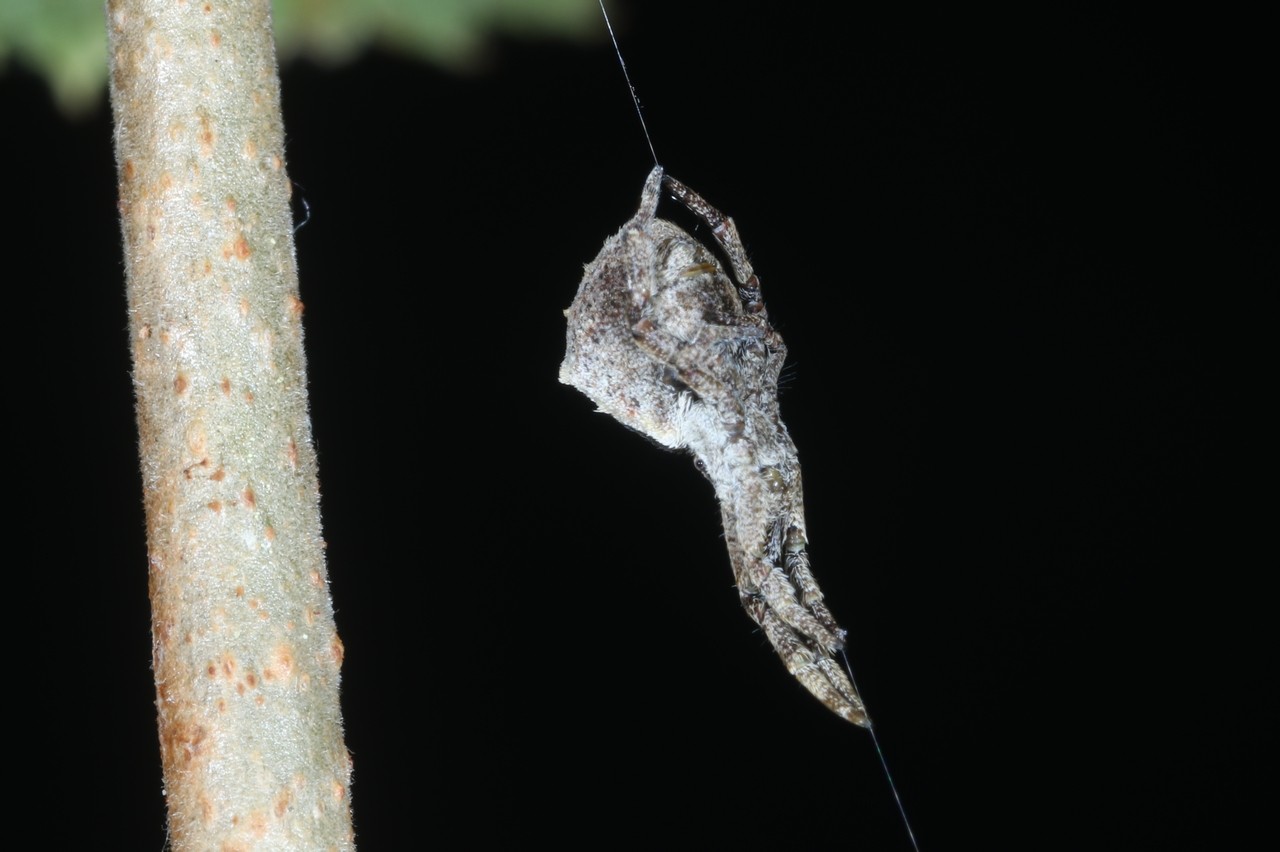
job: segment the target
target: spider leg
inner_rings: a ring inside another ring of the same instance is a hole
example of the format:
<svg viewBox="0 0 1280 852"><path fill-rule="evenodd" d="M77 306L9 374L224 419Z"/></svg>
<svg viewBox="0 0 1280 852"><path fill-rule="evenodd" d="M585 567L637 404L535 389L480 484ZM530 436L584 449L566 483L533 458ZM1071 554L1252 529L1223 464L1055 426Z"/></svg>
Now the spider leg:
<svg viewBox="0 0 1280 852"><path fill-rule="evenodd" d="M833 655L843 647L845 631L838 626L822 601L822 596L810 571L802 534L793 522L788 528L785 542L780 541L781 522L774 525L770 534L761 538L761 550L755 553L742 546L738 513L726 502L721 504L725 537L742 605L747 613L760 627L792 675L812 694L837 715L860 726L868 724L865 708L852 683ZM778 567L779 557L785 568Z"/></svg>
<svg viewBox="0 0 1280 852"><path fill-rule="evenodd" d="M748 258L735 224L731 217L726 216L686 185L670 176L664 176L662 184L694 214L711 228L713 236L730 261L733 274L739 286L739 294L745 310L750 314L765 317L767 313L762 298L759 281Z"/></svg>
<svg viewBox="0 0 1280 852"><path fill-rule="evenodd" d="M756 620L792 675L812 694L836 714L855 724L866 726L868 721L864 705L845 673L823 649L816 648L781 619L777 612L768 605L762 597L744 598L748 613Z"/></svg>
<svg viewBox="0 0 1280 852"><path fill-rule="evenodd" d="M795 551L788 551L785 556L786 573L800 594L801 603L812 613L817 622L832 634L836 643L829 646L833 650L843 650L846 633L836 622L825 604L822 593L818 587L809 567L809 560L806 549Z"/></svg>
<svg viewBox="0 0 1280 852"><path fill-rule="evenodd" d="M779 568L772 568L759 586L759 593L781 620L821 648L829 652L839 651L843 646L843 631L833 625L829 627L812 611L798 600L796 594L797 589L791 576Z"/></svg>
<svg viewBox="0 0 1280 852"><path fill-rule="evenodd" d="M810 592L818 591L810 573L802 586L791 569L800 562L794 553L780 553L778 532L781 524L774 523L766 536L754 536L760 543L760 547L753 549L740 548L739 557L733 561L740 594L747 597L760 598L785 624L828 654L843 647L843 631L834 623L824 606L821 612L815 612L804 599L807 585ZM727 527L731 518L724 517Z"/></svg>

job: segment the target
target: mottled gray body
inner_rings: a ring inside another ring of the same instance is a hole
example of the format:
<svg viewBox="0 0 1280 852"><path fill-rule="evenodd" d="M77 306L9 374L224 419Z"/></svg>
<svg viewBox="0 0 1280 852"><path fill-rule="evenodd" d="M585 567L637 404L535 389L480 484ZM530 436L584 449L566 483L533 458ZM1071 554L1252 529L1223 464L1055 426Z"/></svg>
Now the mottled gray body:
<svg viewBox="0 0 1280 852"><path fill-rule="evenodd" d="M843 646L844 634L826 607L809 568L800 470L794 445L779 415L776 383L787 353L780 335L770 326L756 279L731 219L656 166L645 183L638 213L609 239L587 270L568 311L567 344L559 380L576 387L617 420L668 447L689 450L714 487L721 506L726 541L742 605L761 628L794 676L835 713L856 724L868 724L863 704L834 656ZM709 226L731 265L732 281L713 251L670 222L655 217L663 187Z"/></svg>

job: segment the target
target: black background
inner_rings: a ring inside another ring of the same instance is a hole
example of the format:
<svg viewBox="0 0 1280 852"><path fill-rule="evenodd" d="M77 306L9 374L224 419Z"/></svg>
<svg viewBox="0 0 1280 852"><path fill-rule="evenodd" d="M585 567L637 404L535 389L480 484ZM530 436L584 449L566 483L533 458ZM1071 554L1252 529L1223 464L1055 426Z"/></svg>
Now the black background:
<svg viewBox="0 0 1280 852"><path fill-rule="evenodd" d="M1271 546L1253 552L1266 517L1246 486L1263 475L1236 387L1259 288L1261 118L1275 104L1257 98L1262 62L1235 33L1185 32L1173 39L1121 21L1004 21L1004 31L925 38L912 29L838 25L819 10L646 2L618 10L625 53L663 165L736 219L791 357L781 404L804 465L811 553L923 849L1238 848L1258 827L1273 798L1275 680ZM737 604L712 491L685 456L663 452L605 418L557 378L567 307L585 263L634 210L651 160L611 46L496 41L484 71L463 79L380 52L335 71L297 62L282 70L289 170L312 212L297 241L332 593L346 650L343 693L358 840L365 850L549 840L611 847L630 837L671 846L909 849L869 736L834 717L794 683ZM108 110L71 124L55 113L41 83L14 66L0 81L7 177L11 450L11 658L22 663L5 695L26 721L11 729L24 760L11 775L44 807L53 847L81 834L144 850L163 846L163 805L153 709L145 555Z"/></svg>

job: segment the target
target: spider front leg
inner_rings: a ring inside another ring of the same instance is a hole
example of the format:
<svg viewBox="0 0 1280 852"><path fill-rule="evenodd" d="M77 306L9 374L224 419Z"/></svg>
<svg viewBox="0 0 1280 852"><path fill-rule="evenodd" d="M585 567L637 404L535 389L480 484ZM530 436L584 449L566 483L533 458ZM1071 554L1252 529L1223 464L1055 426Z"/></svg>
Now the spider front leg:
<svg viewBox="0 0 1280 852"><path fill-rule="evenodd" d="M839 627L823 601L823 596L810 570L806 541L802 530L803 518L799 516L793 519L799 526L790 526L784 548L784 562L786 574L792 586L799 594L801 604L834 639L836 644L824 645L817 632L803 631L806 637L817 640L819 646L812 660L811 668L793 673L807 689L837 714L856 724L868 725L869 721L862 701L846 672L834 659L832 652L843 651L846 631ZM778 648L778 641L771 636L771 642Z"/></svg>
<svg viewBox="0 0 1280 852"><path fill-rule="evenodd" d="M788 480L778 468L766 468L766 475L754 478L745 475L717 490L721 500L726 541L743 607L760 627L792 675L829 709L854 724L868 725L865 708L853 685L833 655L843 648L845 634L832 617L810 572L802 516L800 512L799 469L794 464L785 466L792 475Z"/></svg>
<svg viewBox="0 0 1280 852"><path fill-rule="evenodd" d="M861 726L870 725L864 706L845 673L830 655L817 651L760 599L743 602L747 611L760 626L790 672L807 690L830 710L848 721Z"/></svg>

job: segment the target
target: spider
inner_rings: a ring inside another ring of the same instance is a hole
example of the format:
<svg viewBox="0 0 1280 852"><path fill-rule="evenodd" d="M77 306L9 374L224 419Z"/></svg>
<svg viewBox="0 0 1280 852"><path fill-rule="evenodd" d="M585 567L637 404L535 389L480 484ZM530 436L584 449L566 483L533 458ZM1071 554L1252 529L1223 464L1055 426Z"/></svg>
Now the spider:
<svg viewBox="0 0 1280 852"><path fill-rule="evenodd" d="M587 395L603 412L671 449L687 449L713 485L721 508L725 538L741 603L796 678L833 712L856 725L869 725L863 702L834 656L843 648L845 633L832 617L809 567L800 473L795 446L779 416L776 384L787 353L781 337L769 324L759 285L732 220L656 165L645 181L638 210L587 267L572 305L567 310L566 354L558 377ZM709 228L731 267L732 281L714 252L679 227L655 216L663 187Z"/></svg>

